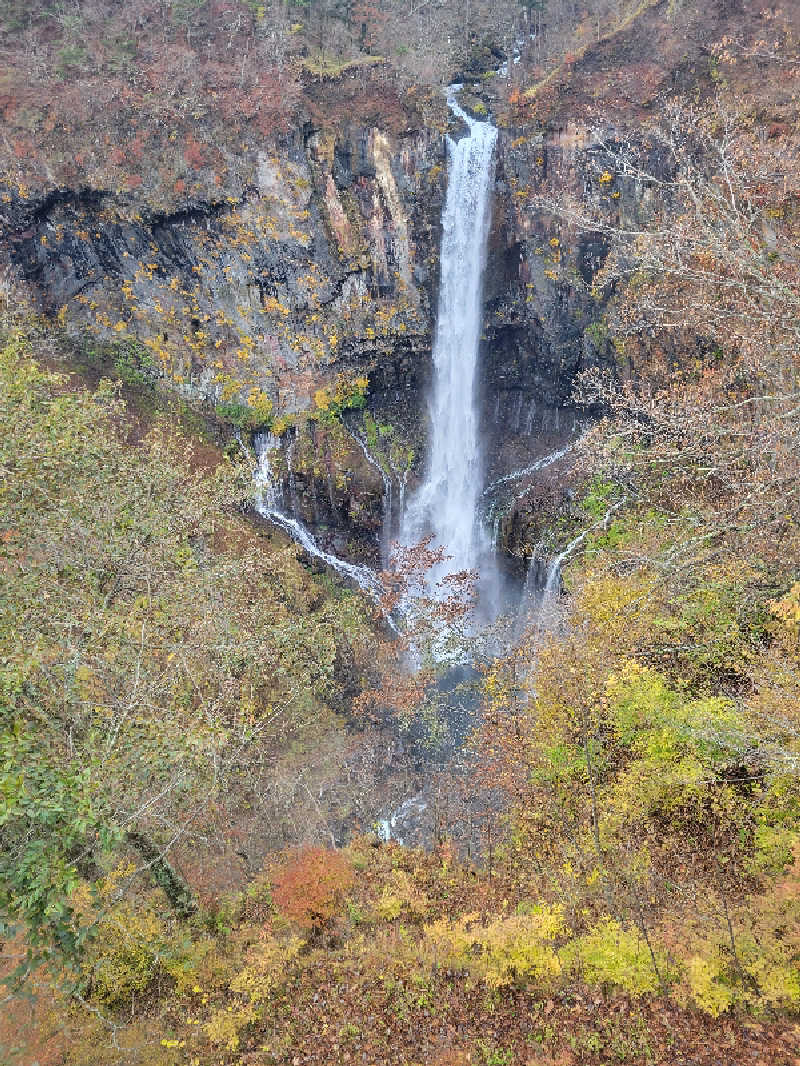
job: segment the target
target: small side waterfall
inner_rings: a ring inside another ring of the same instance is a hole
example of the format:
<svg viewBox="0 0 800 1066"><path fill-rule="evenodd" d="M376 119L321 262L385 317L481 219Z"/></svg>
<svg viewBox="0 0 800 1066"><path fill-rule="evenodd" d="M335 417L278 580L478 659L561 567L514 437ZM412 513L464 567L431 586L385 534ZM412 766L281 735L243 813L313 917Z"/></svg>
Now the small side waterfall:
<svg viewBox="0 0 800 1066"><path fill-rule="evenodd" d="M482 557L490 554L489 539L479 522L478 507L482 477L476 390L476 376L482 316L481 290L490 216L493 151L498 131L489 123L474 120L459 107L454 96L459 87L450 87L448 106L468 126L468 134L456 141L448 138L449 176L443 223L439 307L433 352L434 384L429 403L432 429L427 476L409 503L404 516L401 540L412 545L431 533L450 558L441 568L443 573L477 569Z"/></svg>
<svg viewBox="0 0 800 1066"><path fill-rule="evenodd" d="M562 589L562 566L583 543L590 534L601 528L606 530L612 516L626 504L628 498L624 496L610 507L600 519L573 538L558 555L552 558L547 562L538 551L534 551L530 559L518 617L523 621L531 615L532 610L539 612L550 609L556 604Z"/></svg>
<svg viewBox="0 0 800 1066"><path fill-rule="evenodd" d="M570 557L574 551L584 540L588 534L588 531L584 531L572 540L548 565L544 591L545 599L551 600L562 590L562 564Z"/></svg>
<svg viewBox="0 0 800 1066"><path fill-rule="evenodd" d="M371 453L367 444L357 432L345 426L346 432L362 453L366 462L380 475L383 485L383 520L380 543L382 561L386 562L388 558L392 532L393 514L393 482L391 476Z"/></svg>
<svg viewBox="0 0 800 1066"><path fill-rule="evenodd" d="M256 434L254 443L258 464L254 477L256 488L256 508L261 516L282 529L310 555L316 558L377 600L383 595L383 588L375 573L368 567L358 566L325 551L302 523L282 510L281 490L275 478L271 464L271 454L280 448L280 441L272 433Z"/></svg>
<svg viewBox="0 0 800 1066"><path fill-rule="evenodd" d="M482 492L482 496L489 496L498 488L508 483L528 477L553 464L568 454L574 446L574 441L559 449L540 458L530 465L498 478L486 487Z"/></svg>

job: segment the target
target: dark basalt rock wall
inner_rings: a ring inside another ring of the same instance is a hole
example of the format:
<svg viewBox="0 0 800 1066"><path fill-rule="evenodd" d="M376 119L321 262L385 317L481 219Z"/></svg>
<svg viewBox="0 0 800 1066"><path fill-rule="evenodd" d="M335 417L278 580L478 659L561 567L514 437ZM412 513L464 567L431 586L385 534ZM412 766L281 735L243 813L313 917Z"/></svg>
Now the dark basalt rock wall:
<svg viewBox="0 0 800 1066"><path fill-rule="evenodd" d="M219 412L252 411L284 436L279 473L288 505L336 551L376 560L389 478L396 505L401 481L411 489L424 470L432 342L437 296L441 213L446 187L446 111L443 99L388 129L345 113L327 124L317 116L334 102L321 91L306 120L274 147L261 151L244 194L221 188L217 200L185 202L171 212L157 211L132 195L91 188L56 189L34 200L11 188L0 199L0 254L32 289L43 308L73 331L102 341L134 344L152 378ZM615 364L603 319L605 294L593 292L593 281L609 250L606 233L571 230L554 211L533 203L538 194L557 204L566 195L596 207L602 197L610 221L647 215L651 192L615 174L598 184L598 174L611 158L603 135L579 126L548 133L503 128L499 133L495 196L486 277L480 403L489 484L507 478L484 496L485 511L497 523L500 544L510 556L523 556L541 531L541 512L558 504L565 461L531 475L507 479L572 441L589 415L571 402L574 379L586 367ZM345 425L320 417L340 382L366 377L369 427L361 411L344 411Z"/></svg>
<svg viewBox="0 0 800 1066"><path fill-rule="evenodd" d="M42 309L87 341L129 345L149 378L223 414L242 412L249 424L273 424L284 436L284 463L294 461L292 501L300 516L342 542L349 554L375 553L382 521L383 473L405 478L397 456L419 455L438 276L441 206L446 185L445 102L436 100L431 113L443 115L441 124L421 125L414 110L402 131L365 124L356 117L345 117L333 128L310 117L278 145L259 154L253 182L241 195L222 187L216 201L188 201L170 213L151 209L145 200L99 188L62 188L33 199L11 185L0 189L0 257L27 286ZM366 377L368 407L381 432L374 464L369 464L357 442L325 418L330 397Z"/></svg>
<svg viewBox="0 0 800 1066"><path fill-rule="evenodd" d="M599 366L614 374L621 372L605 320L611 286L595 283L607 258L616 229L645 225L659 205L654 186L618 171L620 153L627 155L634 167L661 179L669 178L669 160L657 142L638 133L623 140L617 131L571 126L547 132L505 128L499 135L495 201L485 286L482 398L482 423L486 430L487 484L504 479L484 496L485 510L496 529L499 545L511 558L528 555L546 531L549 519L570 492L569 456L545 465L529 475L509 479L510 473L535 467L570 444L598 413L575 406L572 391L580 373ZM561 209L569 201L582 215L599 220L595 229L570 225Z"/></svg>

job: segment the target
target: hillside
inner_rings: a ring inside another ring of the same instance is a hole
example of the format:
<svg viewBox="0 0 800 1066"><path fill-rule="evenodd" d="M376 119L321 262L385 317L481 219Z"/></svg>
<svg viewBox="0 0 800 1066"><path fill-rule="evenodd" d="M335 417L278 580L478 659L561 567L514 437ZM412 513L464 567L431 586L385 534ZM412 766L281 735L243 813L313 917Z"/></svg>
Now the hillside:
<svg viewBox="0 0 800 1066"><path fill-rule="evenodd" d="M0 935L8 997L0 1006L0 1060L22 1066L207 1066L361 1063L501 1066L630 1063L798 1066L800 1049L800 9L764 9L745 0L495 4L145 0L43 4L0 1L0 567ZM448 509L464 544L438 536ZM426 523L408 519L426 498Z"/></svg>

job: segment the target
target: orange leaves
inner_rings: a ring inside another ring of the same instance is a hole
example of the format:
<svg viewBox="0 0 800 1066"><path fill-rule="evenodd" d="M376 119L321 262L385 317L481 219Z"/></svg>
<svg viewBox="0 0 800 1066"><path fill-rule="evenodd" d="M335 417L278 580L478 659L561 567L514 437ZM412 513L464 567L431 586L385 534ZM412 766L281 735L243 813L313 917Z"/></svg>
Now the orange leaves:
<svg viewBox="0 0 800 1066"><path fill-rule="evenodd" d="M317 847L310 847L297 850L287 864L276 876L273 883L273 899L282 914L308 931L320 930L330 923L339 911L344 899L354 882L354 873L350 864L340 852Z"/></svg>

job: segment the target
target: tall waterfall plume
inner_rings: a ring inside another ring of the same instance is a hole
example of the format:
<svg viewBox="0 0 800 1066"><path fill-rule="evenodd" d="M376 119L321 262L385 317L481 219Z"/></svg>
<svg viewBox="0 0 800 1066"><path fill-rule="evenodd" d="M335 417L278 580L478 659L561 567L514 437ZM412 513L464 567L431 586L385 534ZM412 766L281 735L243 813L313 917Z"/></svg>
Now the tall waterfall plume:
<svg viewBox="0 0 800 1066"><path fill-rule="evenodd" d="M498 131L489 123L473 119L456 103L457 86L451 87L447 101L452 112L466 123L469 133L456 141L448 138L449 172L440 260L440 294L433 352L434 380L430 399L431 439L426 479L409 502L403 522L402 540L410 545L430 534L450 557L441 569L444 573L476 569L490 554L489 539L479 521L478 504L482 486L482 465L476 391L477 366L482 319L482 280L490 219L493 172L493 151Z"/></svg>

